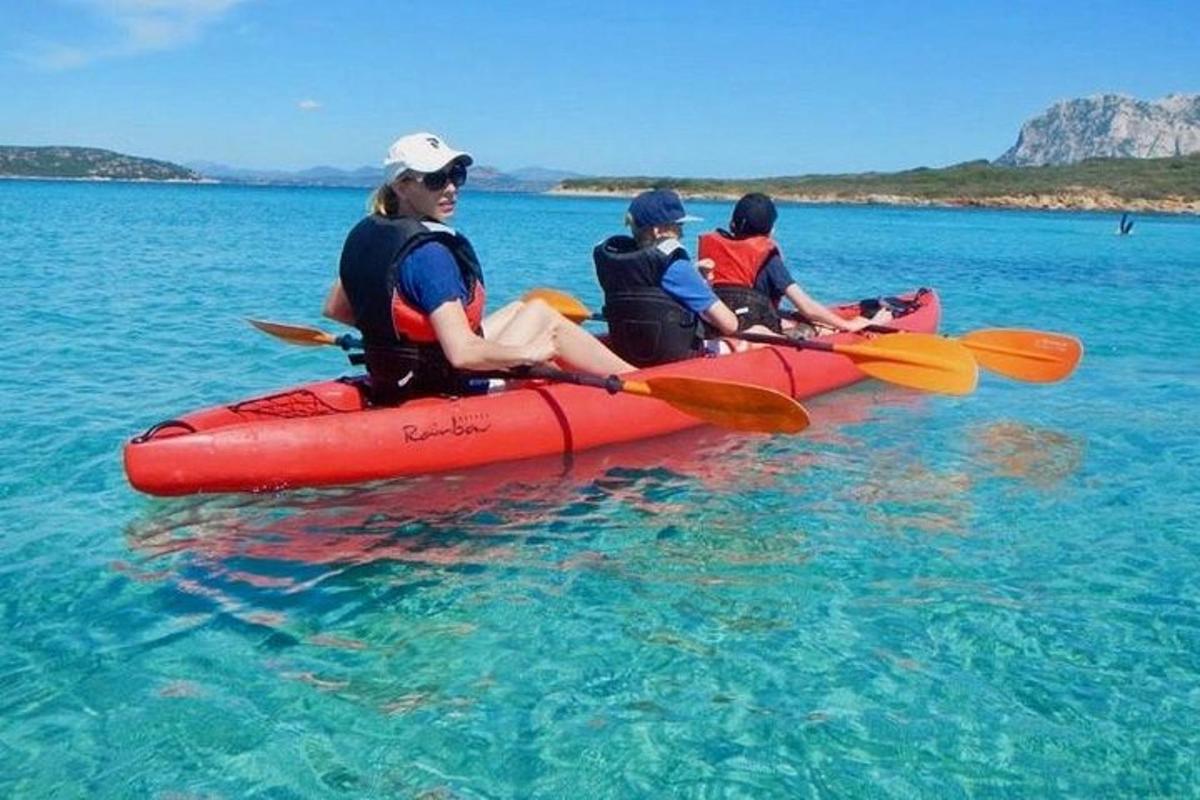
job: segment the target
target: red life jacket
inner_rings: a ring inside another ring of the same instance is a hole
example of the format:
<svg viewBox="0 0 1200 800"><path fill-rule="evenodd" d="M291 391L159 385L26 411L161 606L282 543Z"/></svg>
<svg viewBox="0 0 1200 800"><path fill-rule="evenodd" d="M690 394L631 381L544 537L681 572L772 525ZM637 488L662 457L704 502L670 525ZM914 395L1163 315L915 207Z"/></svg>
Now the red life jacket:
<svg viewBox="0 0 1200 800"><path fill-rule="evenodd" d="M714 285L719 284L754 287L758 275L770 257L779 250L778 246L769 236L758 236L736 239L722 229L699 236L698 259L710 258L716 263L710 280Z"/></svg>
<svg viewBox="0 0 1200 800"><path fill-rule="evenodd" d="M436 334L428 316L407 303L398 288L393 290L391 305L391 319L397 337L420 343L429 343L438 341ZM470 298L464 308L470 328L477 333L481 330L481 325L485 303L485 292L483 283L476 281L470 289Z"/></svg>

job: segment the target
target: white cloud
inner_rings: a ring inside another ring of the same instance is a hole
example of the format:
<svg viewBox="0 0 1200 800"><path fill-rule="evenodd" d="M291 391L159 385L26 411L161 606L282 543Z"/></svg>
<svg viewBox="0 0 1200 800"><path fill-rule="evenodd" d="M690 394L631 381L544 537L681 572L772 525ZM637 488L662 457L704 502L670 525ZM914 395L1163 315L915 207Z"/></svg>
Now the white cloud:
<svg viewBox="0 0 1200 800"><path fill-rule="evenodd" d="M52 71L63 71L81 67L94 60L94 56L84 49L52 42L39 41L33 43L24 50L17 53L17 57L29 64L36 67Z"/></svg>
<svg viewBox="0 0 1200 800"><path fill-rule="evenodd" d="M134 56L144 53L169 50L199 39L205 29L221 20L232 8L251 0L71 0L72 4L90 9L93 15L117 30L117 40L95 45L76 45L53 42L39 42L22 54L23 60L45 69L60 70L75 68L103 59Z"/></svg>
<svg viewBox="0 0 1200 800"><path fill-rule="evenodd" d="M297 102L297 107L302 111L309 112L316 111L322 108L322 104L316 100L310 99L304 99Z"/></svg>

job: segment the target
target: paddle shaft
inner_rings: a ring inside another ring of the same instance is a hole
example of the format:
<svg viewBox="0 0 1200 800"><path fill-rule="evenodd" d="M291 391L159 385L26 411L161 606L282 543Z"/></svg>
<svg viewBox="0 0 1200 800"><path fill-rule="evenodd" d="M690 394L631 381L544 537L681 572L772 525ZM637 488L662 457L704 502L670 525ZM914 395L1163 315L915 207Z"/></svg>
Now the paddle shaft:
<svg viewBox="0 0 1200 800"><path fill-rule="evenodd" d="M755 343L759 343L832 353L837 352L837 347L833 343L810 340L795 340L775 334L762 334L743 332L729 334L722 337L747 341Z"/></svg>
<svg viewBox="0 0 1200 800"><path fill-rule="evenodd" d="M625 382L615 375L603 376L586 373L570 372L544 365L534 365L505 371L474 372L468 373L471 377L480 377L523 380L530 379L540 379L604 389L611 394L617 394L625 388Z"/></svg>
<svg viewBox="0 0 1200 800"><path fill-rule="evenodd" d="M950 368L954 365L935 354L926 355L920 352L890 353L885 350L881 341L858 344L846 344L812 340L795 340L782 336L771 334L759 334L742 332L724 337L757 343L839 354L857 361L863 356L875 360L890 360L902 364Z"/></svg>

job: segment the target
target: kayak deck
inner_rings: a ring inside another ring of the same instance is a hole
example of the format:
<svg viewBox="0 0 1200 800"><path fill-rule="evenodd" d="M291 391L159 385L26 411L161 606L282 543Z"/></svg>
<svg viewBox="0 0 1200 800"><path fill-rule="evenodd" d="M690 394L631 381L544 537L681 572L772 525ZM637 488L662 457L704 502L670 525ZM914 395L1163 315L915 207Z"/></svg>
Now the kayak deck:
<svg viewBox="0 0 1200 800"><path fill-rule="evenodd" d="M204 409L159 424L125 444L124 463L129 482L138 490L156 495L250 491L344 484L468 468L505 461L573 452L672 433L702 424L698 419L654 400L567 384L529 382L484 396L419 398L394 407L369 407L359 379L340 379L303 385L235 403ZM848 358L831 353L770 346L730 355L692 359L642 370L628 377L637 378L668 375L733 381L773 389L800 400L854 383L865 376ZM915 294L916 306L890 324L902 330L936 332L941 309L934 291ZM820 340L850 342L860 337L839 333ZM838 312L853 316L858 306L839 307Z"/></svg>

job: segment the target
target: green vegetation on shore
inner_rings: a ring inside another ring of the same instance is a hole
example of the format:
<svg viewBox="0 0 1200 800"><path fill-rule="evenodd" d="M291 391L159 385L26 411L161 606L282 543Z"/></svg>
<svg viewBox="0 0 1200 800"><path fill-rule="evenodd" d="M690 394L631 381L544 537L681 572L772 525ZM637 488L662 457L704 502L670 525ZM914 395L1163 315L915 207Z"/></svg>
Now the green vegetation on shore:
<svg viewBox="0 0 1200 800"><path fill-rule="evenodd" d="M50 178L104 180L199 181L201 176L191 170L170 162L142 158L96 148L49 146L40 147L0 146L0 177Z"/></svg>
<svg viewBox="0 0 1200 800"><path fill-rule="evenodd" d="M983 159L943 168L918 168L901 172L795 176L754 179L685 179L664 177L582 178L564 180L560 185L565 192L633 193L652 187L670 187L690 196L735 196L752 191L764 192L784 199L815 200L833 202L923 202L959 205L1047 205L1056 200L1069 207L1103 207L1125 203L1176 210L1200 210L1200 153L1187 156L1155 159L1090 159L1069 165L1030 167L997 166Z"/></svg>

